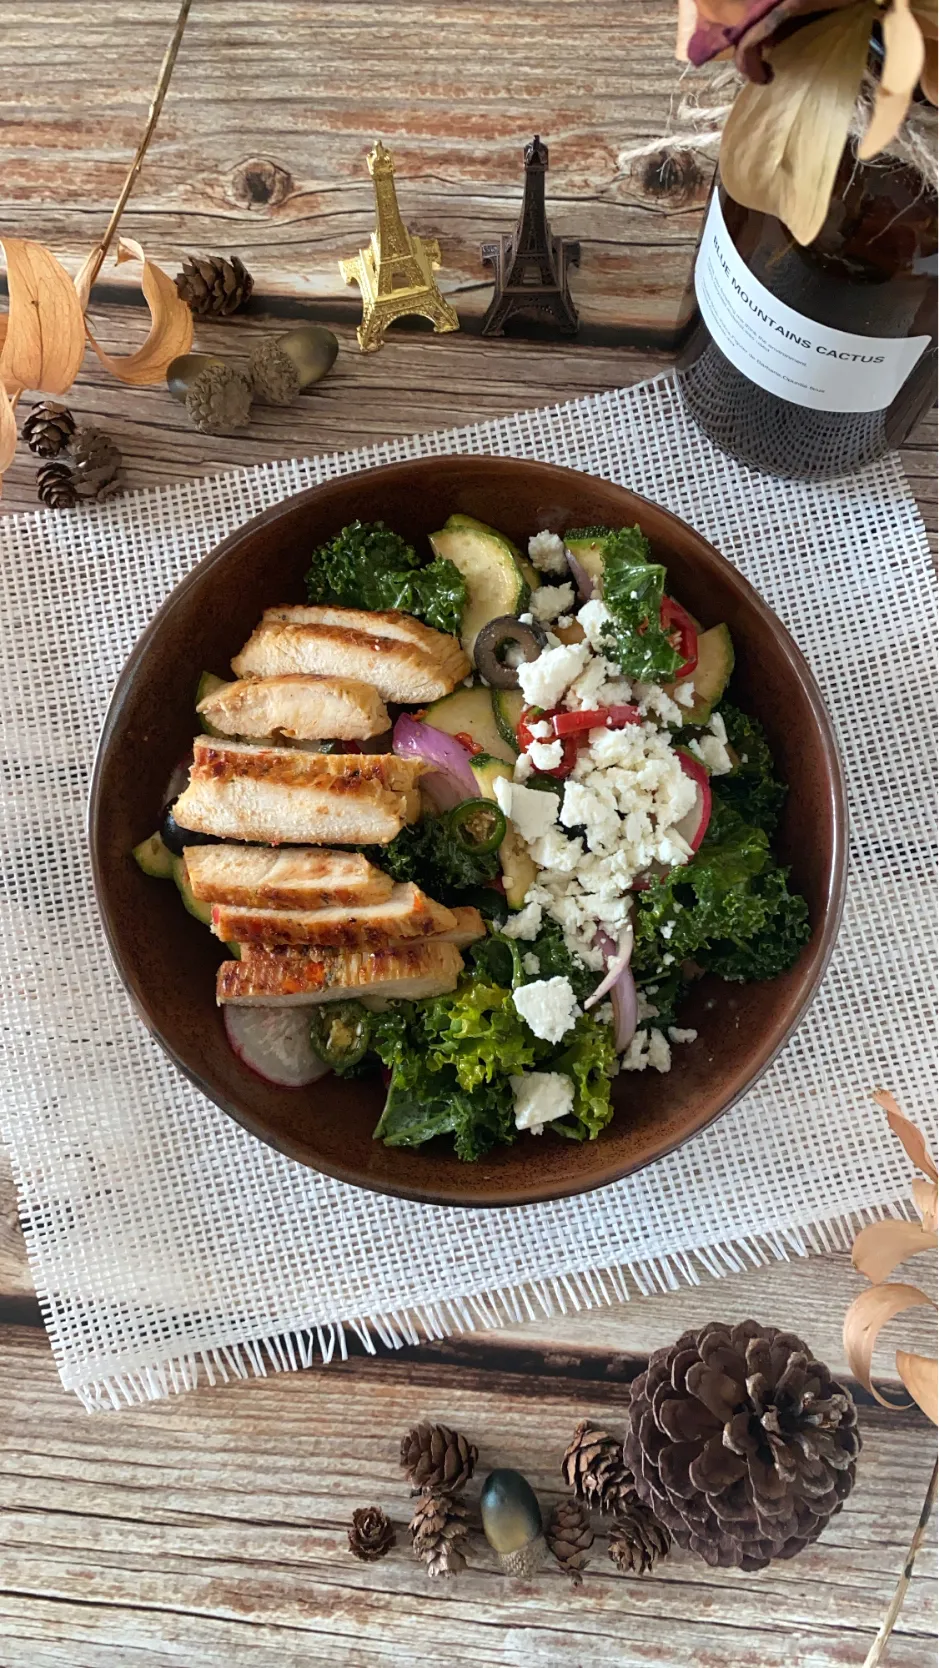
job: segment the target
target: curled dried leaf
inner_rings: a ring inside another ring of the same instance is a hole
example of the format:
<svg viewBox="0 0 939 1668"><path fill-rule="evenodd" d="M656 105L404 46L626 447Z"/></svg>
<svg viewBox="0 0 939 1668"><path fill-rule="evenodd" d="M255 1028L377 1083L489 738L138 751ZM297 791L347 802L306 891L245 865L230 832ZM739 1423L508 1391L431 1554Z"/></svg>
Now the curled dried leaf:
<svg viewBox="0 0 939 1668"><path fill-rule="evenodd" d="M0 353L0 377L11 399L27 388L57 395L69 390L78 372L84 353L84 323L81 309L69 275L50 251L40 244L29 240L6 238L2 240L6 258L9 304Z"/></svg>
<svg viewBox="0 0 939 1668"><path fill-rule="evenodd" d="M919 24L910 8L910 0L895 0L883 20L884 61L870 122L858 149L859 159L866 160L874 157L892 141L907 114L912 96L923 69L925 57L924 40Z"/></svg>
<svg viewBox="0 0 939 1668"><path fill-rule="evenodd" d="M912 1183L913 1199L922 1219L923 1230L935 1232L939 1226L939 1190L936 1183L917 1176Z"/></svg>
<svg viewBox="0 0 939 1668"><path fill-rule="evenodd" d="M925 1138L916 1125L902 1113L894 1096L887 1090L876 1090L873 1097L886 1113L889 1126L900 1141L912 1163L934 1182L939 1182L939 1174L926 1146Z"/></svg>
<svg viewBox="0 0 939 1668"><path fill-rule="evenodd" d="M14 405L0 380L0 490L2 490L2 476L10 465L15 454L18 436Z"/></svg>
<svg viewBox="0 0 939 1668"><path fill-rule="evenodd" d="M939 1424L939 1361L906 1351L898 1351L896 1357L897 1367L901 1381L928 1418L935 1424Z"/></svg>
<svg viewBox="0 0 939 1668"><path fill-rule="evenodd" d="M843 1331L844 1348L850 1369L857 1380L885 1407L893 1407L897 1405L882 1396L871 1381L871 1364L877 1337L884 1326L897 1315L916 1307L936 1307L927 1295L912 1285L895 1283L871 1287L859 1294L846 1313Z"/></svg>
<svg viewBox="0 0 939 1668"><path fill-rule="evenodd" d="M874 1284L880 1283L898 1266L908 1258L939 1247L939 1236L934 1232L926 1232L921 1224L891 1219L875 1223L862 1230L855 1240L852 1249L852 1260L855 1268Z"/></svg>
<svg viewBox="0 0 939 1668"><path fill-rule="evenodd" d="M194 324L190 308L180 299L173 279L146 257L141 245L134 240L121 238L117 248L117 262L138 261L143 267L141 283L143 294L151 314L151 327L145 342L135 353L125 356L112 356L102 349L88 328L88 338L101 363L123 383L137 386L163 382L168 367L174 358L189 352L192 343ZM76 277L75 286L82 308L86 307L98 252L93 251Z"/></svg>

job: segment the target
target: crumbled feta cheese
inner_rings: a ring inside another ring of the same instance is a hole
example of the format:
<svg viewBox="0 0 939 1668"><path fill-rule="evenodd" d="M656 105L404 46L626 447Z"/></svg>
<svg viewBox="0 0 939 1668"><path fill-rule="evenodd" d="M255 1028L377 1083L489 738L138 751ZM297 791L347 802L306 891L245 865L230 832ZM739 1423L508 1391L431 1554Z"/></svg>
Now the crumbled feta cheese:
<svg viewBox="0 0 939 1668"><path fill-rule="evenodd" d="M519 833L526 842L534 841L546 833L557 820L557 797L551 792L531 789L503 778L496 778L493 787L496 800L503 812L515 825Z"/></svg>
<svg viewBox="0 0 939 1668"><path fill-rule="evenodd" d="M675 961L675 956L669 952L662 956L662 966L667 967L673 965Z"/></svg>
<svg viewBox="0 0 939 1668"><path fill-rule="evenodd" d="M667 940L670 939L674 931L675 924L674 920L669 920L661 925L661 936Z"/></svg>
<svg viewBox="0 0 939 1668"><path fill-rule="evenodd" d="M539 740L545 740L551 738L554 734L553 727L550 721L542 719L529 723L527 727L532 738Z"/></svg>
<svg viewBox="0 0 939 1668"><path fill-rule="evenodd" d="M574 1103L574 1083L566 1074L554 1072L529 1072L509 1076L514 1098L515 1125L519 1131L528 1130L536 1134L542 1133L545 1124L570 1113Z"/></svg>
<svg viewBox="0 0 939 1668"><path fill-rule="evenodd" d="M560 738L549 743L538 741L533 741L527 750L532 762L534 769L540 772L549 772L557 768L561 765L563 757L563 747Z"/></svg>
<svg viewBox="0 0 939 1668"><path fill-rule="evenodd" d="M669 697L661 686L653 683L636 682L634 691L636 702L643 716L651 715L664 725L682 726L683 718L681 708Z"/></svg>
<svg viewBox="0 0 939 1668"><path fill-rule="evenodd" d="M726 728L722 715L718 712L714 712L711 717L708 728L713 735L722 743L726 744L728 739Z"/></svg>
<svg viewBox="0 0 939 1668"><path fill-rule="evenodd" d="M645 1020L658 1017L659 1009L652 1003L648 1001L647 996L642 990L637 990L637 1023L641 1024Z"/></svg>
<svg viewBox="0 0 939 1668"><path fill-rule="evenodd" d="M559 1042L573 1026L580 1011L570 981L565 977L556 976L546 980L538 980L517 988L513 993L513 1001L517 1011L536 1036L552 1043Z"/></svg>
<svg viewBox="0 0 939 1668"><path fill-rule="evenodd" d="M560 575L566 575L569 571L564 541L555 534L544 530L529 538L528 554L531 561L541 572Z"/></svg>
<svg viewBox="0 0 939 1668"><path fill-rule="evenodd" d="M516 783L523 784L533 772L534 767L532 761L527 752L522 752L516 758L513 771L513 778Z"/></svg>
<svg viewBox="0 0 939 1668"><path fill-rule="evenodd" d="M574 616L570 614L564 614L556 621L558 629L568 629L574 622Z"/></svg>
<svg viewBox="0 0 939 1668"><path fill-rule="evenodd" d="M688 1028L682 1028L671 1026L667 1030L668 1037L673 1044L690 1044L696 1041L698 1036L697 1030Z"/></svg>
<svg viewBox="0 0 939 1668"><path fill-rule="evenodd" d="M614 1015L613 1003L608 1001L603 1003L594 1009L594 1016L597 1021L601 1023L613 1023Z"/></svg>
<svg viewBox="0 0 939 1668"><path fill-rule="evenodd" d="M553 871L558 874L569 875L576 869L584 854L583 843L578 839L571 839L564 835L558 826L554 825L543 837L529 844L529 853L539 868Z"/></svg>
<svg viewBox="0 0 939 1668"><path fill-rule="evenodd" d="M520 665L518 669L518 680L527 704L547 710L556 707L563 693L583 669L590 651L586 642L571 645L560 644L542 651L536 660Z"/></svg>
<svg viewBox="0 0 939 1668"><path fill-rule="evenodd" d="M693 707L695 699L695 693L693 680L689 678L678 681L675 686L675 700L677 704L686 708Z"/></svg>
<svg viewBox="0 0 939 1668"><path fill-rule="evenodd" d="M518 615L519 623L531 626L534 622L533 614L529 611Z"/></svg>
<svg viewBox="0 0 939 1668"><path fill-rule="evenodd" d="M533 952L529 951L524 953L522 957L522 962L523 970L531 977L536 978L540 973L540 961L537 955Z"/></svg>
<svg viewBox="0 0 939 1668"><path fill-rule="evenodd" d="M661 1031L654 1029L649 1030L648 1064L655 1070L661 1073L667 1073L671 1068L671 1053L668 1042Z"/></svg>
<svg viewBox="0 0 939 1668"><path fill-rule="evenodd" d="M521 911L509 915L501 930L504 936L518 940L532 941L536 938L542 926L542 907L540 903L526 900L525 906Z"/></svg>
<svg viewBox="0 0 939 1668"><path fill-rule="evenodd" d="M557 620L560 615L565 614L574 604L574 588L571 583L541 586L533 591L531 597L531 612L535 620L543 624Z"/></svg>
<svg viewBox="0 0 939 1668"><path fill-rule="evenodd" d="M603 602L598 599L591 599L582 606L577 615L578 620L590 645L598 652L602 652L604 645L604 633L612 624L612 615Z"/></svg>
<svg viewBox="0 0 939 1668"><path fill-rule="evenodd" d="M671 1068L671 1053L668 1042L662 1032L655 1029L637 1030L628 1048L622 1057L622 1069L628 1071L643 1071L650 1067L661 1073L668 1073Z"/></svg>
<svg viewBox="0 0 939 1668"><path fill-rule="evenodd" d="M703 735L700 739L693 740L690 745L691 749L713 775L722 775L733 771L733 762L725 744L715 736Z"/></svg>

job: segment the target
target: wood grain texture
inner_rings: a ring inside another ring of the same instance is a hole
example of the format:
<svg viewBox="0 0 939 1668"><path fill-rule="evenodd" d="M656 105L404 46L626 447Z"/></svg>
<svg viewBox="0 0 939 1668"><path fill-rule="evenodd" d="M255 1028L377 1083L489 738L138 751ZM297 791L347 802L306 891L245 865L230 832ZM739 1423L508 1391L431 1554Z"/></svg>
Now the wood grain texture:
<svg viewBox="0 0 939 1668"><path fill-rule="evenodd" d="M679 1553L645 1581L617 1576L599 1543L579 1593L552 1567L524 1584L500 1576L484 1543L473 1542L470 1569L459 1582L430 1584L406 1546L407 1501L397 1464L399 1435L419 1416L440 1418L466 1431L480 1446L479 1474L498 1463L514 1464L530 1478L546 1510L561 1495L558 1460L577 1418L590 1415L622 1428L623 1389L555 1376L532 1398L530 1383L514 1374L392 1360L366 1361L202 1393L160 1406L91 1419L60 1391L40 1335L12 1329L0 1351L0 1398L7 1411L0 1439L0 1495L5 1537L0 1602L2 1668L169 1668L280 1668L319 1663L366 1668L447 1663L448 1668L580 1668L587 1661L633 1668L832 1668L861 1663L894 1584L928 1478L931 1433L922 1418L862 1409L864 1445L858 1489L821 1541L792 1564L778 1564L757 1577L712 1571ZM934 1657L933 1534L923 1553L888 1656L889 1668L926 1668ZM377 1566L358 1565L345 1550L345 1526L355 1505L381 1503L399 1526L399 1549Z"/></svg>
<svg viewBox="0 0 939 1668"><path fill-rule="evenodd" d="M658 0L541 0L536 13L525 7L474 0L268 0L247 8L237 0L200 0L191 15L158 131L122 227L172 268L186 250L236 249L252 268L261 293L346 298L336 262L366 242L373 225L373 197L364 157L379 135L395 153L401 209L412 231L441 240L443 286L465 316L484 313L492 287L478 256L480 243L513 226L521 199L522 149L537 129L550 146L549 211L555 232L581 239L583 255L574 298L586 322L670 333L678 321L712 164L689 154L663 175L655 157L619 173L619 149L664 135L678 82L672 8ZM0 219L10 232L45 241L73 267L102 231L139 137L159 63L177 10L175 1L82 0L79 25L70 0L40 0L8 9L4 21L5 94L0 95Z"/></svg>

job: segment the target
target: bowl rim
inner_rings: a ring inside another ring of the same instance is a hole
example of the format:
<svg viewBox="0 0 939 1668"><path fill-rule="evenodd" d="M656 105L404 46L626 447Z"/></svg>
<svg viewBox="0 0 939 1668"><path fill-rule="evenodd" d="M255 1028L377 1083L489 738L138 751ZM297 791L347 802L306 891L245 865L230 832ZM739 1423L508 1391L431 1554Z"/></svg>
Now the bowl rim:
<svg viewBox="0 0 939 1668"><path fill-rule="evenodd" d="M209 1084L196 1068L186 1063L149 1017L146 990L124 963L101 860L102 780L106 756L120 721L124 700L163 625L192 589L244 539L302 502L326 500L334 489L346 487L350 476L339 475L289 495L250 518L204 554L174 587L141 633L114 684L96 745L89 786L85 830L99 915L112 964L139 1018L173 1064L206 1098L253 1136L308 1169L365 1191L426 1205L463 1209L509 1209L587 1195L634 1175L696 1139L750 1093L789 1042L814 1001L831 960L840 929L847 886L849 813L844 765L837 736L816 677L788 629L743 573L691 524L666 507L618 482L597 478L629 497L641 509L645 504L684 532L690 531L729 570L745 601L771 628L811 710L823 742L828 767L825 786L832 827L830 879L819 945L811 978L793 996L772 1033L772 1043L746 1082L692 1130L658 1142L638 1162L617 1166L591 1180L535 1184L518 1180L510 1197L476 1178L477 1166L467 1164L467 1192L458 1198L434 1190L431 1165L427 1187L397 1185L392 1181L367 1181L340 1162L314 1165L287 1140L279 1140L254 1117ZM357 477L387 477L396 473L428 472L453 459L509 473L521 466L547 481L593 478L586 472L536 460L478 453L427 455L356 471Z"/></svg>

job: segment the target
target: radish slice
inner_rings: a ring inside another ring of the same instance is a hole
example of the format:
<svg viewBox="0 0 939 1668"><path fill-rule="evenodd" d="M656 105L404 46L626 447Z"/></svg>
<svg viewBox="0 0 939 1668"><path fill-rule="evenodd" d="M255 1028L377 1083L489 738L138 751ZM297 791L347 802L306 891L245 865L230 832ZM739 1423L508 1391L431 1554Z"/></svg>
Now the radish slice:
<svg viewBox="0 0 939 1668"><path fill-rule="evenodd" d="M280 1087L299 1088L314 1082L330 1069L314 1051L310 1040L311 1008L303 1007L275 1008L232 1005L224 1006L224 1023L229 1043L240 1060L266 1081Z"/></svg>
<svg viewBox="0 0 939 1668"><path fill-rule="evenodd" d="M420 779L420 786L438 811L447 811L470 798L479 797L479 788L470 766L467 751L455 738L406 714L401 714L395 725L393 735L393 750L398 757L424 760L432 768Z"/></svg>
<svg viewBox="0 0 939 1668"><path fill-rule="evenodd" d="M599 1002L614 987L621 976L628 968L632 952L634 935L631 919L622 930L617 944L615 956L609 961L605 975L599 986L585 1001L584 1008L586 1012Z"/></svg>
<svg viewBox="0 0 939 1668"><path fill-rule="evenodd" d="M634 978L630 968L626 967L621 972L611 990L611 999L613 1010L614 1047L617 1053L621 1053L627 1048L635 1033L638 1019L638 997Z"/></svg>
<svg viewBox="0 0 939 1668"><path fill-rule="evenodd" d="M712 798L708 773L704 765L691 754L679 749L677 755L683 772L693 780L697 790L695 803L691 809L673 828L687 843L693 852L697 852L705 835L711 816Z"/></svg>
<svg viewBox="0 0 939 1668"><path fill-rule="evenodd" d="M566 550L565 554L581 600L585 602L591 600L596 594L596 585L580 562L570 550Z"/></svg>

